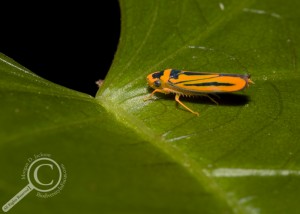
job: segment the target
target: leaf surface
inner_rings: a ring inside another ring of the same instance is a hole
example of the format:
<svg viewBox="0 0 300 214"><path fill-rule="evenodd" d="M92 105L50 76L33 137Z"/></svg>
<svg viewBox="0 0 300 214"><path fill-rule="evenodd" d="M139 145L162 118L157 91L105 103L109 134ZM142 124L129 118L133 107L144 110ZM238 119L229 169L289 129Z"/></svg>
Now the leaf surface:
<svg viewBox="0 0 300 214"><path fill-rule="evenodd" d="M0 162L3 175L0 181L1 203L5 203L29 182L21 176L28 159L40 154L51 154L52 158L65 166L67 171L66 185L60 194L47 199L37 198L35 189L9 212L76 213L249 213L297 213L300 183L299 160L299 72L298 65L299 45L299 3L295 0L287 0L283 6L281 1L208 1L203 0L171 1L147 1L127 0L120 1L122 13L122 31L118 50L108 75L95 98L57 85L39 77L4 55L0 56L0 93L1 101ZM226 73L251 73L254 84L244 92L219 96L217 106L205 97L181 99L185 104L201 113L199 118L175 104L173 95L157 95L156 100L144 102L143 98L152 91L146 87L145 77L149 73L167 68Z"/></svg>

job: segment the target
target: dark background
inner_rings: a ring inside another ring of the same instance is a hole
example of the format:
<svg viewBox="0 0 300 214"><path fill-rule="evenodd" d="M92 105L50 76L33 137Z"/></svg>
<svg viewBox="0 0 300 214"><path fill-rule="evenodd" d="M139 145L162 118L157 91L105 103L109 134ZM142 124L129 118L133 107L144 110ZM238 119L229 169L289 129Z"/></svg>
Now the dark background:
<svg viewBox="0 0 300 214"><path fill-rule="evenodd" d="M95 82L99 79L104 79L107 72L112 62L118 43L120 32L120 8L117 0L111 0L103 2L88 3L80 2L67 5L62 5L55 3L45 3L32 6L24 5L17 3L2 7L1 22L0 43L0 51L40 76L53 82L75 90L90 94L94 96L98 88Z"/></svg>

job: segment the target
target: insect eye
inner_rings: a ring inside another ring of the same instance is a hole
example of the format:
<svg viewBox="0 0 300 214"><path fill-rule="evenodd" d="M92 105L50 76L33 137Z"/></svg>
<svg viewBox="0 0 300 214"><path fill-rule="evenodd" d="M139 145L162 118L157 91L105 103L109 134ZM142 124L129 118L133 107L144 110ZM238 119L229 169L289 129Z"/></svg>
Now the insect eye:
<svg viewBox="0 0 300 214"><path fill-rule="evenodd" d="M158 80L154 81L155 88L156 87L160 87L161 85L161 84L160 80Z"/></svg>

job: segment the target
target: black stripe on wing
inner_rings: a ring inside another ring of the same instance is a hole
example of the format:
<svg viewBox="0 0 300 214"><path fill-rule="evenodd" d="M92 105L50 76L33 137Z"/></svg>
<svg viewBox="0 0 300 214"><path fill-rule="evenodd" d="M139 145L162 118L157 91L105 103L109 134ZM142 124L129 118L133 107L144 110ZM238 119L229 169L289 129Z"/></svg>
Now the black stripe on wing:
<svg viewBox="0 0 300 214"><path fill-rule="evenodd" d="M191 76L196 75L215 75L216 73L202 72L193 72L187 71L183 71L180 73Z"/></svg>
<svg viewBox="0 0 300 214"><path fill-rule="evenodd" d="M185 83L184 86L232 86L236 84L228 83L212 82L206 82L204 83L189 83L191 84Z"/></svg>
<svg viewBox="0 0 300 214"><path fill-rule="evenodd" d="M173 85L175 85L185 83L197 81L199 81L203 80L201 81L209 79L215 78L217 77L207 77L209 78L205 78L190 80L185 80L177 82L174 82L174 83L169 80L169 83Z"/></svg>

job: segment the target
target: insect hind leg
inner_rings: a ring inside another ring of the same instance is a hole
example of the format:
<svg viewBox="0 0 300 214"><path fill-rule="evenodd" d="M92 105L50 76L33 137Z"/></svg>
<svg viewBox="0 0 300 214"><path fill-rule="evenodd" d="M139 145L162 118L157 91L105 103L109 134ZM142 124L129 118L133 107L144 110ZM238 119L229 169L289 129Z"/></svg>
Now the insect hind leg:
<svg viewBox="0 0 300 214"><path fill-rule="evenodd" d="M198 116L199 116L199 113L194 111L189 108L179 100L180 96L180 94L176 94L175 98L176 102L177 102L181 105L187 110L192 113Z"/></svg>
<svg viewBox="0 0 300 214"><path fill-rule="evenodd" d="M217 105L219 105L219 103L212 98L212 97L207 94L206 94L201 95L209 98L209 99ZM214 95L219 98L221 98L217 95L215 94L211 94Z"/></svg>

